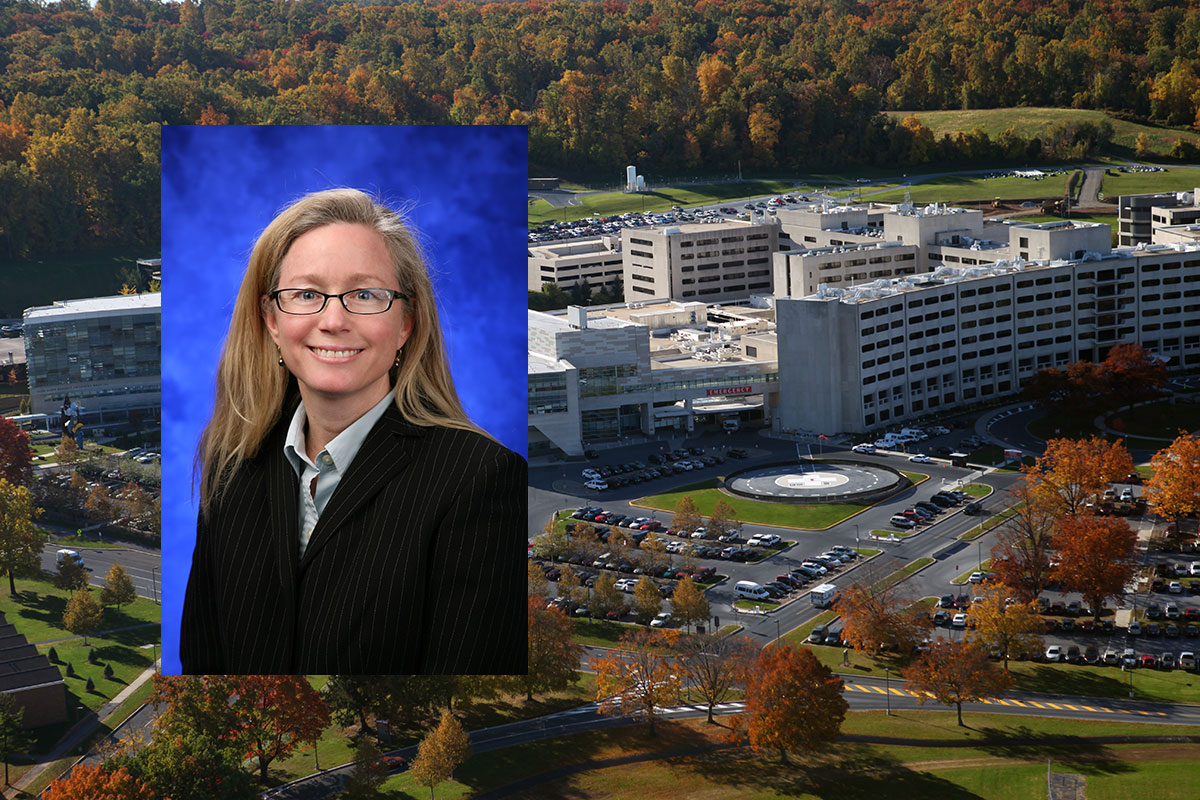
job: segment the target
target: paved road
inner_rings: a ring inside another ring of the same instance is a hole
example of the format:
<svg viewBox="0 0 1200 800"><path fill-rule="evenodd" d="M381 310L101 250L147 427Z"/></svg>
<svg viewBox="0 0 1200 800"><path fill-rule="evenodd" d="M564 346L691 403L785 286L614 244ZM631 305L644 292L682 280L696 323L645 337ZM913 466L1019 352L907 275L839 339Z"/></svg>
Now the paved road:
<svg viewBox="0 0 1200 800"><path fill-rule="evenodd" d="M91 547L71 545L64 546L78 552L91 572L90 585L103 587L108 571L113 563L120 563L131 577L138 595L156 602L161 602L161 553L157 551L123 543L120 547ZM42 570L53 574L57 572L56 553L61 546L50 540L45 546L42 556ZM69 531L55 526L42 526L54 533L75 534L74 530Z"/></svg>

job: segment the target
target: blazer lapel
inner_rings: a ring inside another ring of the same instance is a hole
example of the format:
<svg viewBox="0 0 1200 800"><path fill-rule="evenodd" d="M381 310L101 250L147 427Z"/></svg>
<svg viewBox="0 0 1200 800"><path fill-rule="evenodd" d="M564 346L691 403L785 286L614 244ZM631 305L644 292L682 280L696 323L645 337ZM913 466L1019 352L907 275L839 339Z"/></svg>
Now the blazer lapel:
<svg viewBox="0 0 1200 800"><path fill-rule="evenodd" d="M293 607L298 568L299 534L299 481L282 448L282 440L273 436L268 441L267 447L268 475L268 486L271 526L270 535L274 545L273 550L276 555L277 569L288 607Z"/></svg>
<svg viewBox="0 0 1200 800"><path fill-rule="evenodd" d="M405 468L411 458L411 439L422 435L421 429L404 421L396 407L392 404L368 434L345 475L341 479L317 522L300 563L302 571L354 514L380 491L384 485Z"/></svg>

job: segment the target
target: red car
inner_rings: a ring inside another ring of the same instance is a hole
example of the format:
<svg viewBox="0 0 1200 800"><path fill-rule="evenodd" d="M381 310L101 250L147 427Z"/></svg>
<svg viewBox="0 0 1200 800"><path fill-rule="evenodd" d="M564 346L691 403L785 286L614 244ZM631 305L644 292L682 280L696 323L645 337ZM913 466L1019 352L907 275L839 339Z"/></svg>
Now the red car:
<svg viewBox="0 0 1200 800"><path fill-rule="evenodd" d="M379 764L384 767L390 772L396 772L401 771L407 767L407 762L405 758L400 756L382 756L379 760Z"/></svg>
<svg viewBox="0 0 1200 800"><path fill-rule="evenodd" d="M1152 654L1142 654L1140 661L1140 666L1144 668L1155 668L1157 665L1157 660Z"/></svg>

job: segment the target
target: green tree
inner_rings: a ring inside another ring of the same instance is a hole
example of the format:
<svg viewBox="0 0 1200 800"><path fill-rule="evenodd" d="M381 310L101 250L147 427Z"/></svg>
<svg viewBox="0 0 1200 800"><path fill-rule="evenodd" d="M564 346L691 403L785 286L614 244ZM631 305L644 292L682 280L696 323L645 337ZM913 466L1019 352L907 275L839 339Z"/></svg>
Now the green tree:
<svg viewBox="0 0 1200 800"><path fill-rule="evenodd" d="M0 477L0 566L8 575L11 595L16 596L15 576L35 573L40 569L40 559L44 544L43 533L33 524L33 520L40 511L34 507L32 494L27 488L14 484Z"/></svg>
<svg viewBox="0 0 1200 800"><path fill-rule="evenodd" d="M542 568L537 562L530 560L527 566L528 575L527 588L528 594L532 596L545 597L549 590L548 581Z"/></svg>
<svg viewBox="0 0 1200 800"><path fill-rule="evenodd" d="M228 743L208 737L197 731L168 732L157 729L146 746L110 758L105 764L106 769L114 770L124 767L135 777L152 787L158 797L174 800L242 800L255 794L253 777L241 768L240 754L229 748Z"/></svg>
<svg viewBox="0 0 1200 800"><path fill-rule="evenodd" d="M454 770L470 756L469 739L457 720L448 711L443 713L440 724L426 736L419 745L417 754L409 770L418 784L429 787L431 800L433 799L436 785L452 778Z"/></svg>
<svg viewBox="0 0 1200 800"><path fill-rule="evenodd" d="M23 720L24 708L18 706L12 695L8 694L0 694L0 758L4 759L5 769L5 784L10 786L9 777L9 768L10 756L15 753L27 753L35 742L25 732L22 724Z"/></svg>
<svg viewBox="0 0 1200 800"><path fill-rule="evenodd" d="M388 770L382 761L380 752L370 737L362 737L359 741L355 752L352 771L346 783L342 796L350 800L368 800L379 796L379 788L386 778Z"/></svg>
<svg viewBox="0 0 1200 800"><path fill-rule="evenodd" d="M55 586L62 589L73 590L89 586L90 572L85 566L73 559L64 559L57 564L57 573L54 579Z"/></svg>
<svg viewBox="0 0 1200 800"><path fill-rule="evenodd" d="M69 631L74 634L83 636L85 646L87 642L87 636L101 627L103 610L91 594L89 588L83 587L77 590L67 603L63 617L63 626Z"/></svg>
<svg viewBox="0 0 1200 800"><path fill-rule="evenodd" d="M101 593L101 602L105 605L116 605L119 609L122 604L133 602L137 597L135 588L131 578L124 568L118 563L114 562L106 577L105 585Z"/></svg>

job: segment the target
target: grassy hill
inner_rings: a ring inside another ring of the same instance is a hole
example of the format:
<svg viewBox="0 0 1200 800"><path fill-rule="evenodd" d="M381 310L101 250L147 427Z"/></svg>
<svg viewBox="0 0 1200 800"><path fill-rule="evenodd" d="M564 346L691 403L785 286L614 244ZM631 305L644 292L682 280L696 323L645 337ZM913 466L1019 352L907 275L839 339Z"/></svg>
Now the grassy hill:
<svg viewBox="0 0 1200 800"><path fill-rule="evenodd" d="M1124 159L1134 158L1137 135L1144 133L1151 139L1153 153L1166 156L1177 139L1186 138L1200 145L1200 136L1182 130L1146 125L1120 119L1098 110L1029 107L956 111L891 111L886 113L899 119L913 114L938 137L945 133L967 132L978 127L994 139L1011 125L1021 137L1029 138L1057 123L1070 120L1088 121L1096 123L1106 119L1112 124L1114 133L1109 156Z"/></svg>

